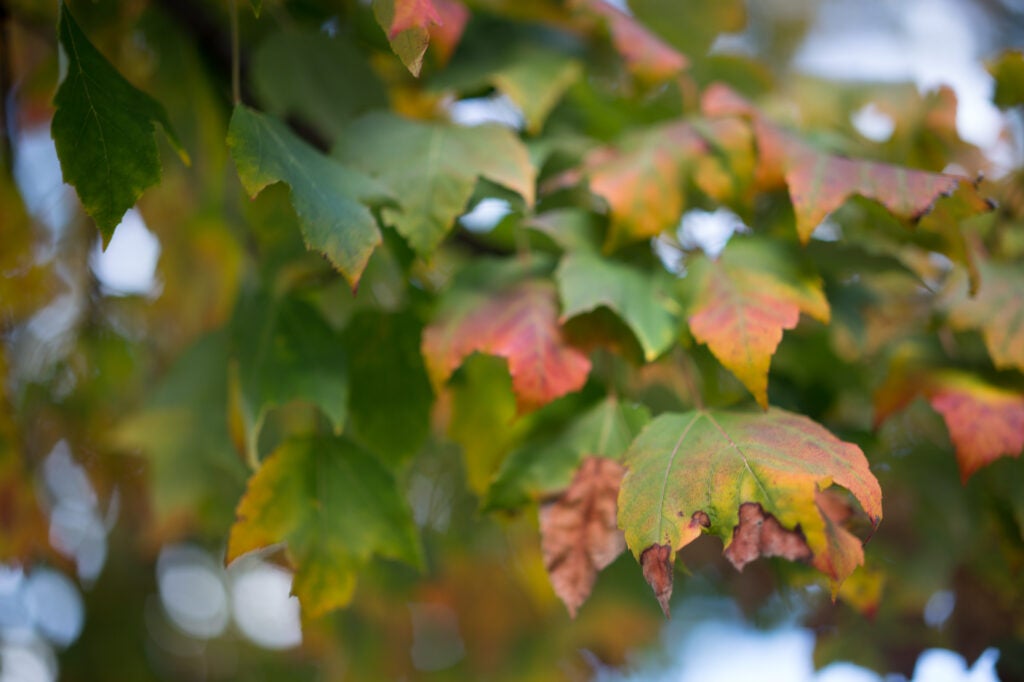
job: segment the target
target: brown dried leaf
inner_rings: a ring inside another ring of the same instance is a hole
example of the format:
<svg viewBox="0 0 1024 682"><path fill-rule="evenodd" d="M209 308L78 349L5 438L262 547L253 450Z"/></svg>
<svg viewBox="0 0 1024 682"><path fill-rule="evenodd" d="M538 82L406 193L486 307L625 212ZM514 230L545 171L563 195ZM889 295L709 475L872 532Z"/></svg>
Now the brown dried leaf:
<svg viewBox="0 0 1024 682"><path fill-rule="evenodd" d="M624 469L617 461L596 457L584 459L569 488L557 498L540 507L541 542L545 565L555 592L567 607L571 617L575 618L578 609L590 594L598 572L610 564L625 548L624 536L616 524L616 502Z"/></svg>
<svg viewBox="0 0 1024 682"><path fill-rule="evenodd" d="M801 532L788 530L782 527L774 516L765 512L759 503L743 503L739 509L739 524L735 527L732 540L723 553L738 570L759 557L780 556L793 561L810 559L811 552Z"/></svg>
<svg viewBox="0 0 1024 682"><path fill-rule="evenodd" d="M640 558L640 562L644 578L652 588L666 618L670 618L669 604L673 588L674 573L672 548L669 544L661 545L655 544L644 550Z"/></svg>

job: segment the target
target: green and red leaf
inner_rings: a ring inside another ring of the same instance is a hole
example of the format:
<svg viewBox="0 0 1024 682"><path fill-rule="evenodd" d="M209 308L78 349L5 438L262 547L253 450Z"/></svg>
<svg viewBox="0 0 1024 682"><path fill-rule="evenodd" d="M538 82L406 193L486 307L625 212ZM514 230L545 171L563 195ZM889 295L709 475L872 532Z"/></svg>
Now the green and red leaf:
<svg viewBox="0 0 1024 682"><path fill-rule="evenodd" d="M690 261L684 285L691 297L688 322L695 339L707 345L718 360L748 388L762 407L767 407L768 372L772 356L782 339L783 330L795 328L803 312L822 322L828 323L830 312L819 277L800 268L798 255L782 244L761 238L736 238L731 240L717 261L701 256Z"/></svg>
<svg viewBox="0 0 1024 682"><path fill-rule="evenodd" d="M671 590L670 568L676 553L704 532L720 536L726 544L726 551L738 565L765 552L796 558L807 556L812 565L830 578L834 591L864 559L859 541L835 523L819 504L819 494L835 484L851 492L874 527L882 520L881 490L860 447L840 440L806 417L774 408L765 413L699 410L681 414L663 414L650 423L633 443L623 460L628 470L620 491L618 517L628 545L647 573L658 579L651 582L665 609ZM765 535L764 524L769 515L777 522ZM746 545L731 549L738 539Z"/></svg>
<svg viewBox="0 0 1024 682"><path fill-rule="evenodd" d="M436 386L443 384L468 356L477 352L506 358L520 408L533 409L582 387L590 370L590 362L586 355L565 343L558 321L559 313L555 287L548 282L535 280L520 283L507 290L461 302L458 308L445 311L424 331L422 347L428 370Z"/></svg>

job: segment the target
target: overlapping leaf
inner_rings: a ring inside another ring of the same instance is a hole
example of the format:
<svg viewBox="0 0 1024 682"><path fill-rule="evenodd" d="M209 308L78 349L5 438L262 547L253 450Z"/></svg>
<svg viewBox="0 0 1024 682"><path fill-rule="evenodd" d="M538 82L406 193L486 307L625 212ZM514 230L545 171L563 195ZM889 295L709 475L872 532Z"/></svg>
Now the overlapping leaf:
<svg viewBox="0 0 1024 682"><path fill-rule="evenodd" d="M239 303L232 325L232 367L236 370L247 457L253 466L259 459L257 445L260 429L267 414L272 408L296 401L304 401L319 408L330 420L336 431L340 432L344 425L349 391L348 366L340 339L311 305L292 297L271 298L263 293L244 297Z"/></svg>
<svg viewBox="0 0 1024 682"><path fill-rule="evenodd" d="M983 261L980 265L980 288L972 297L962 282L955 282L945 303L949 313L949 322L955 330L980 329L991 359L997 368L1015 368L1024 372L1024 276L1024 269L1018 264L1003 264Z"/></svg>
<svg viewBox="0 0 1024 682"><path fill-rule="evenodd" d="M589 456L615 460L620 458L633 439L651 417L646 407L621 402L615 398L609 398L580 415L558 434L545 433L542 438L529 441L511 453L504 461L488 492L485 508L492 510L513 510L530 501L549 496L565 489L570 483L574 474L583 458Z"/></svg>
<svg viewBox="0 0 1024 682"><path fill-rule="evenodd" d="M676 320L670 311L670 305L653 276L639 269L592 254L574 253L563 257L556 274L562 306L561 322L577 315L605 307L619 315L629 326L641 347L646 361L652 361L668 349L675 341L677 330Z"/></svg>
<svg viewBox="0 0 1024 682"><path fill-rule="evenodd" d="M582 387L590 370L590 361L583 353L565 343L558 321L558 305L554 286L547 282L535 280L522 282L507 290L458 301L458 305L442 312L423 333L423 352L429 373L436 385L443 384L471 353L478 352L506 358L516 395L522 408L533 409Z"/></svg>
<svg viewBox="0 0 1024 682"><path fill-rule="evenodd" d="M993 94L993 102L1000 108L1008 108L1024 104L1024 52L1017 50L1008 50L992 61L987 66L988 70L995 80L995 90Z"/></svg>
<svg viewBox="0 0 1024 682"><path fill-rule="evenodd" d="M630 447L623 460L628 470L619 495L618 519L629 546L642 565L666 612L671 589L671 568L676 552L706 531L722 537L728 552L738 528L742 527L741 506L759 505L762 518L769 514L787 531L800 535L810 552L812 564L831 578L834 590L863 559L860 542L822 512L816 496L835 483L854 495L874 526L881 520L881 490L859 447L841 441L819 425L805 417L774 408L765 413L696 410L683 414L663 414L649 424Z"/></svg>
<svg viewBox="0 0 1024 682"><path fill-rule="evenodd" d="M534 135L540 132L549 114L567 90L584 73L579 60L549 48L526 45L518 45L495 57L493 47L489 45L487 52L463 55L438 78L433 80L434 86L455 88L461 91L479 90L482 86L491 85L507 96L522 112L527 131Z"/></svg>
<svg viewBox="0 0 1024 682"><path fill-rule="evenodd" d="M415 453L427 437L433 395L420 352L421 324L409 313L387 313L375 311L363 311L356 314L346 326L343 337L349 360L350 388L351 398L349 410L355 435L388 462L398 462Z"/></svg>
<svg viewBox="0 0 1024 682"><path fill-rule="evenodd" d="M283 181L290 186L292 205L298 215L307 247L322 252L354 287L357 283L375 247L381 243L381 234L367 204L378 204L389 200L392 195L386 186L321 154L299 138L277 119L240 105L235 108L228 131L228 142L243 186L250 196L256 196L268 185Z"/></svg>
<svg viewBox="0 0 1024 682"><path fill-rule="evenodd" d="M694 156L706 149L706 144L691 126L681 121L653 127L628 136L618 145L596 149L585 157L579 172L564 175L557 184L569 184L578 180L580 175L588 181L591 192L601 197L609 206L610 224L605 244L606 250L612 250L626 244L652 237L677 225L683 209L685 169Z"/></svg>
<svg viewBox="0 0 1024 682"><path fill-rule="evenodd" d="M323 437L288 441L275 451L252 477L237 510L237 520L231 531L226 558L228 564L243 554L285 541L290 559L296 567L293 591L310 617L347 605L353 596L358 573L374 555L421 566L422 552L412 517L391 475L375 457L343 438Z"/></svg>
<svg viewBox="0 0 1024 682"><path fill-rule="evenodd" d="M880 424L893 413L902 409L917 396L924 396L934 409L942 415L954 446L962 481L966 480L979 469L1002 457L1019 457L1024 447L1024 393L994 386L973 375L952 370L912 372L897 369L875 394L876 424Z"/></svg>
<svg viewBox="0 0 1024 682"><path fill-rule="evenodd" d="M573 5L583 14L601 19L606 25L615 49L620 53L630 71L641 80L651 83L657 83L668 79L681 73L689 63L686 57L661 39L632 17L604 0L573 0Z"/></svg>
<svg viewBox="0 0 1024 682"><path fill-rule="evenodd" d="M798 256L782 244L759 238L733 238L716 262L701 256L690 261L684 285L692 295L688 318L691 331L699 342L706 343L719 361L739 378L763 407L767 407L767 380L771 357L781 340L783 330L796 327L801 312L828 323L830 310L818 277L801 268Z"/></svg>
<svg viewBox="0 0 1024 682"><path fill-rule="evenodd" d="M338 139L351 119L372 109L387 106L387 94L383 85L371 69L364 55L349 42L339 37L332 37L321 31L291 31L274 33L253 53L250 71L254 90L265 111L283 120L292 115L333 141Z"/></svg>
<svg viewBox="0 0 1024 682"><path fill-rule="evenodd" d="M94 220L106 246L125 212L134 205L144 190L160 180L161 169L154 125L159 124L184 162L188 163L188 156L175 135L164 108L156 101L126 81L91 43L62 2L59 9L58 38L67 60L66 72L54 98L55 109L51 129L65 182L75 187L86 211Z"/></svg>
<svg viewBox="0 0 1024 682"><path fill-rule="evenodd" d="M584 459L570 485L560 496L543 504L539 511L539 522L545 567L556 593L574 619L579 608L590 594L598 573L610 564L625 548L625 540L616 523L616 501L625 469L616 461L598 457L589 457Z"/></svg>
<svg viewBox="0 0 1024 682"><path fill-rule="evenodd" d="M951 255L965 262L969 260L958 226L959 219L990 210L988 202L979 194L973 182L960 176L914 170L877 162L847 159L819 151L773 124L749 103L724 86L713 86L704 93L703 106L705 114L712 117L737 115L751 118L761 155L756 176L763 187L787 185L796 216L796 228L802 242L806 242L825 217L856 194L879 202L898 218L909 221L922 221L922 227L940 233L946 238Z"/></svg>
<svg viewBox="0 0 1024 682"><path fill-rule="evenodd" d="M478 178L482 177L513 190L522 196L528 206L534 203L535 172L524 146L510 130L495 124L467 127L411 121L390 115L370 115L354 122L334 153L346 163L383 180L394 190L401 210L385 208L382 213L384 220L395 227L419 255L430 256L452 227L456 217L464 211Z"/></svg>
<svg viewBox="0 0 1024 682"><path fill-rule="evenodd" d="M373 9L378 22L385 32L393 50L413 76L418 76L422 68L423 59L432 38L439 41L443 55L449 55L454 48L468 19L468 10L456 0L373 0Z"/></svg>

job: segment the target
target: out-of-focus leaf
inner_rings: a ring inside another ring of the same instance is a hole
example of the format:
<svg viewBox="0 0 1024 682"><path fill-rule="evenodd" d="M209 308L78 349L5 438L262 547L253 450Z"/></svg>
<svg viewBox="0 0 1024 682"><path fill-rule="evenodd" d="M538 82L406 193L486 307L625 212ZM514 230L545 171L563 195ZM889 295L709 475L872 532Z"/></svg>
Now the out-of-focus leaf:
<svg viewBox="0 0 1024 682"><path fill-rule="evenodd" d="M880 424L893 413L902 409L919 395L925 397L934 409L942 415L956 452L961 478L964 482L979 469L1002 457L1019 457L1024 447L1024 393L996 387L969 373L947 370L912 372L897 369L875 394L876 424Z"/></svg>
<svg viewBox="0 0 1024 682"><path fill-rule="evenodd" d="M409 313L388 313L377 311L362 311L353 316L344 330L343 338L349 361L350 393L349 413L355 436L388 462L399 462L416 452L428 435L433 394L420 351L422 325Z"/></svg>
<svg viewBox="0 0 1024 682"><path fill-rule="evenodd" d="M599 19L605 23L613 44L626 63L628 69L641 81L652 84L662 82L681 73L689 64L687 58L665 42L632 17L604 0L572 0L572 5L582 14Z"/></svg>
<svg viewBox="0 0 1024 682"><path fill-rule="evenodd" d="M608 398L575 419L562 431L555 434L545 433L519 447L506 458L488 492L485 508L492 510L513 510L532 500L542 499L567 487L583 458L589 456L618 459L651 417L646 407L621 402L615 398Z"/></svg>
<svg viewBox="0 0 1024 682"><path fill-rule="evenodd" d="M429 256L452 228L456 217L464 211L478 179L482 177L517 192L530 207L534 201L535 172L525 148L512 132L502 126L491 124L469 127L411 121L388 114L371 114L356 121L342 138L334 153L347 164L379 178L390 186L398 199L399 209L385 208L382 212L383 221L394 226L420 256Z"/></svg>
<svg viewBox="0 0 1024 682"><path fill-rule="evenodd" d="M707 344L716 358L748 388L762 407L767 407L767 384L770 362L785 329L792 329L797 325L801 311L827 324L830 312L819 277L800 267L799 254L779 243L760 238L733 238L716 262L702 256L688 261L688 272L683 284L692 298L688 319L691 331L697 341Z"/></svg>
<svg viewBox="0 0 1024 682"><path fill-rule="evenodd" d="M436 42L441 53L441 62L446 61L458 42L469 15L467 8L456 0L373 0L373 9L378 22L386 34L392 49L399 57L413 76L419 76L426 51L432 39Z"/></svg>
<svg viewBox="0 0 1024 682"><path fill-rule="evenodd" d="M524 45L517 45L498 58L487 55L470 54L453 65L434 82L436 86L453 87L461 91L476 89L486 85L491 85L503 93L522 111L527 131L533 135L540 132L548 115L568 89L583 73L581 62L567 55L547 48Z"/></svg>
<svg viewBox="0 0 1024 682"><path fill-rule="evenodd" d="M675 342L677 323L670 310L670 303L664 296L654 276L642 270L595 255L579 253L566 255L562 260L556 274L562 306L561 322L578 315L605 306L617 314L627 323L639 342L646 361L653 361Z"/></svg>
<svg viewBox="0 0 1024 682"><path fill-rule="evenodd" d="M0 210L3 216L2 236L3 247L0 251L0 329L21 320L34 312L53 297L56 282L49 268L39 262L35 247L38 238L16 187L5 171L0 170Z"/></svg>
<svg viewBox="0 0 1024 682"><path fill-rule="evenodd" d="M159 124L184 162L188 164L188 155L178 141L162 105L126 81L89 41L62 1L59 12L58 37L66 59L66 72L54 98L55 109L51 130L65 181L75 187L86 211L94 219L106 246L125 212L133 206L144 190L160 181L161 169L154 125Z"/></svg>
<svg viewBox="0 0 1024 682"><path fill-rule="evenodd" d="M649 128L627 136L618 145L596 149L587 155L578 171L570 171L551 183L555 187L587 179L591 192L602 198L609 206L610 224L604 248L609 251L624 245L649 238L678 225L683 209L685 169L695 156L706 149L705 142L688 123L674 122Z"/></svg>
<svg viewBox="0 0 1024 682"><path fill-rule="evenodd" d="M726 544L727 555L739 534L761 555L790 554L804 542L813 565L831 579L834 591L864 559L859 540L824 514L816 498L833 483L851 491L875 527L881 519L881 489L859 447L841 441L808 418L774 408L762 413L699 410L682 414L663 414L650 423L632 444L623 459L628 471L620 492L618 518L630 549L643 564L644 572L658 578L653 584L666 611L671 584L665 580L677 552L705 531L720 536ZM748 516L759 516L761 523L743 524L744 507ZM777 527L765 531L766 518L774 518Z"/></svg>
<svg viewBox="0 0 1024 682"><path fill-rule="evenodd" d="M47 534L46 521L35 495L36 488L29 473L26 469L13 412L6 385L0 385L0 562L27 562L47 547ZM0 346L0 377L8 377L8 368L4 349Z"/></svg>
<svg viewBox="0 0 1024 682"><path fill-rule="evenodd" d="M558 497L543 504L539 511L539 522L544 563L555 591L568 610L572 619L590 594L598 573L609 565L626 547L624 538L616 523L616 502L624 470L621 464L613 460L597 457L586 457L568 488Z"/></svg>
<svg viewBox="0 0 1024 682"><path fill-rule="evenodd" d="M254 51L250 71L255 92L266 112L283 119L293 116L310 125L333 142L341 137L345 124L355 117L372 109L387 106L387 94L383 85L371 69L365 56L349 42L337 37L331 37L321 31L275 32Z"/></svg>
<svg viewBox="0 0 1024 682"><path fill-rule="evenodd" d="M245 432L246 456L251 464L258 462L257 444L264 419L271 409L295 401L303 401L318 407L330 420L336 432L340 432L344 426L349 389L348 366L340 338L313 307L301 300L287 296L274 298L264 294L253 294L240 300L232 324L232 358L237 374L241 414Z"/></svg>
<svg viewBox="0 0 1024 682"><path fill-rule="evenodd" d="M702 107L707 116L745 116L752 120L760 154L757 176L762 188L786 184L794 208L797 233L805 244L825 218L855 194L878 201L895 216L906 221L921 221L921 227L942 235L952 258L971 265L958 224L961 219L991 210L991 205L981 196L972 180L959 176L914 170L877 162L848 159L822 152L771 123L752 105L724 86L713 86L705 92Z"/></svg>
<svg viewBox="0 0 1024 682"><path fill-rule="evenodd" d="M993 94L993 101L998 107L1005 109L1024 104L1024 52L1017 50L1008 50L987 64L987 69L995 80L995 90Z"/></svg>
<svg viewBox="0 0 1024 682"><path fill-rule="evenodd" d="M470 354L478 352L506 358L519 404L524 409L534 409L566 394L581 389L590 370L590 362L586 355L565 343L558 321L558 305L554 286L544 280L525 281L508 290L457 301L458 307L445 308L425 331L423 337L423 351L428 371L436 385L442 385Z"/></svg>
<svg viewBox="0 0 1024 682"><path fill-rule="evenodd" d="M284 124L272 117L240 105L235 108L229 128L228 141L243 186L250 196L257 196L266 186L283 181L290 186L292 204L298 215L307 247L322 252L352 285L356 286L374 248L381 243L381 234L367 204L378 204L391 199L391 193L384 185L321 154L292 133Z"/></svg>
<svg viewBox="0 0 1024 682"><path fill-rule="evenodd" d="M980 329L993 364L998 368L1015 368L1024 372L1024 268L1019 264L1006 264L991 262L983 262L979 264L981 284L977 293L972 297L961 280L952 284L945 301L949 314L949 322L953 328L959 330Z"/></svg>
<svg viewBox="0 0 1024 682"><path fill-rule="evenodd" d="M375 556L399 560L418 567L422 565L422 550L410 512L398 491L393 477L374 457L346 439L323 437L288 441L275 451L252 477L237 510L238 519L231 531L226 558L228 564L243 554L281 542L287 543L288 555L297 569L292 589L308 616L317 616L350 603L359 571Z"/></svg>
<svg viewBox="0 0 1024 682"><path fill-rule="evenodd" d="M636 18L685 55L695 59L706 54L717 36L722 33L743 31L746 21L745 4L740 0L699 0L682 3L671 0L630 0L629 5Z"/></svg>
<svg viewBox="0 0 1024 682"><path fill-rule="evenodd" d="M461 447L467 484L472 491L482 497L487 490L497 469L516 442L520 439L525 428L524 420L518 419L518 407L506 361L498 357L472 355L452 378L449 387L451 398L451 414L448 430L449 437Z"/></svg>
<svg viewBox="0 0 1024 682"><path fill-rule="evenodd" d="M169 529L181 523L196 523L200 528L221 533L230 521L233 502L244 487L247 470L232 444L228 431L227 397L228 375L228 339L226 333L219 332L204 336L183 352L157 385L143 409L127 417L117 428L112 437L113 444L122 448L139 450L150 463L149 478L158 527Z"/></svg>

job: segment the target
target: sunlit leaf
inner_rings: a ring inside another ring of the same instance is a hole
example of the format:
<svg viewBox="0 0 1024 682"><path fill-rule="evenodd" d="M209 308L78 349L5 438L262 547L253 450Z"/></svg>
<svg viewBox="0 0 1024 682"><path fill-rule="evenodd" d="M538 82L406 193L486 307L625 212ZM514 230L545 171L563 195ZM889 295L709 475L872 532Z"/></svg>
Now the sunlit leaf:
<svg viewBox="0 0 1024 682"><path fill-rule="evenodd" d="M384 181L394 192L399 204L399 209L387 208L382 210L383 221L394 226L418 254L429 257L451 229L457 216L464 211L478 179L482 177L516 191L530 207L534 200L535 171L522 144L510 130L495 124L468 127L411 121L391 115L373 114L360 119L350 126L334 153L346 163Z"/></svg>
<svg viewBox="0 0 1024 682"><path fill-rule="evenodd" d="M390 473L373 456L343 438L323 437L289 441L275 451L252 477L237 510L238 519L231 531L226 558L229 563L243 554L285 541L289 556L297 569L292 592L298 596L306 615L317 616L350 603L359 571L375 556L399 560L415 566L422 566L422 550L411 515Z"/></svg>
<svg viewBox="0 0 1024 682"><path fill-rule="evenodd" d="M468 11L458 0L373 0L373 9L378 22L385 32L392 48L414 77L420 74L425 53L432 39L440 43L443 62L452 51L468 18Z"/></svg>
<svg viewBox="0 0 1024 682"><path fill-rule="evenodd" d="M292 204L299 217L307 247L322 252L353 286L357 284L373 250L381 241L381 234L367 204L380 204L392 196L386 186L321 154L299 138L277 119L240 105L235 108L228 134L228 142L243 186L250 196L257 196L266 186L283 181L290 186Z"/></svg>
<svg viewBox="0 0 1024 682"><path fill-rule="evenodd" d="M703 257L690 260L684 286L691 292L692 300L688 319L691 331L698 342L706 343L719 361L739 378L763 407L767 407L767 380L771 358L782 338L783 331L797 326L801 311L827 324L830 312L818 277L801 268L798 257L784 245L761 238L733 238L716 262Z"/></svg>
<svg viewBox="0 0 1024 682"><path fill-rule="evenodd" d="M178 141L162 105L126 81L89 41L62 1L57 35L66 59L66 72L54 98L55 109L51 130L65 181L75 187L86 211L94 220L102 235L104 245L108 244L124 213L134 205L144 190L160 181L161 169L154 128L156 123L162 127L181 158L188 164L188 156Z"/></svg>
<svg viewBox="0 0 1024 682"><path fill-rule="evenodd" d="M772 516L779 524L778 530L799 535L811 553L810 562L832 580L833 592L863 559L859 541L824 515L815 497L834 483L852 492L874 526L881 520L881 490L860 448L840 440L806 417L772 408L766 413L699 410L682 414L664 414L650 423L628 449L624 462L628 471L619 495L619 525L625 531L627 543L639 561L649 551L658 557L645 562L644 571L662 575L664 563L670 567L677 552L705 531L723 538L727 554L743 526L742 507L749 504L747 515ZM659 579L655 588L661 592L663 608L667 603L665 579Z"/></svg>

